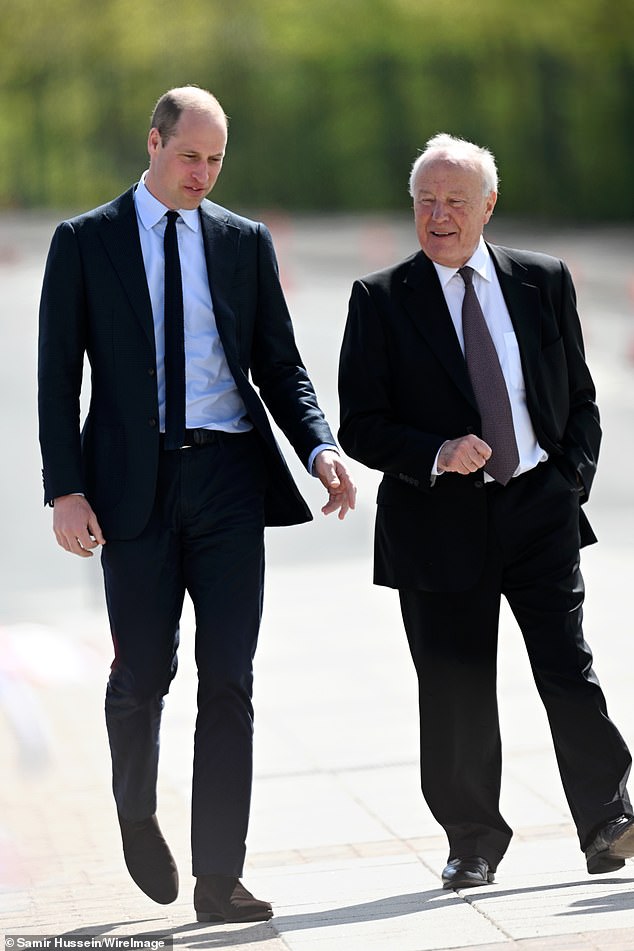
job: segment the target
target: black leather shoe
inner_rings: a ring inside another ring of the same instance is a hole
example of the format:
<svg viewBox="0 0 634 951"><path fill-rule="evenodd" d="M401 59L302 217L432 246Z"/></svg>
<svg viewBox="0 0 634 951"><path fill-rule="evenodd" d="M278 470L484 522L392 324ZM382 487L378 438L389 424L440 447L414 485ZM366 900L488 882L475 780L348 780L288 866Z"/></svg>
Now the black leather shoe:
<svg viewBox="0 0 634 951"><path fill-rule="evenodd" d="M131 877L141 890L158 904L169 904L177 898L179 882L177 868L170 850L161 832L155 815L147 819L137 821L124 819L119 816L125 862Z"/></svg>
<svg viewBox="0 0 634 951"><path fill-rule="evenodd" d="M585 852L588 874L601 874L614 871L623 867L626 859L634 856L634 818L623 815L607 823L600 829Z"/></svg>
<svg viewBox="0 0 634 951"><path fill-rule="evenodd" d="M485 859L477 855L464 858L456 858L449 861L442 874L443 889L458 889L479 886L489 884L494 881L494 875Z"/></svg>
<svg viewBox="0 0 634 951"><path fill-rule="evenodd" d="M238 878L220 875L205 875L197 878L194 893L194 905L198 922L236 923L245 922L268 921L273 915L271 903L256 899L242 884Z"/></svg>

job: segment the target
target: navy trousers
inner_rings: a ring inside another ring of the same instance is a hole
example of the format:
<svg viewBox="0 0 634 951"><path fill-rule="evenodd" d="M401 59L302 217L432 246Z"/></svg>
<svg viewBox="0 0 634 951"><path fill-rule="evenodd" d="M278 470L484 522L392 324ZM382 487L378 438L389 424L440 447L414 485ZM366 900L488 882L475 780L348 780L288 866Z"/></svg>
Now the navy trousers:
<svg viewBox="0 0 634 951"><path fill-rule="evenodd" d="M196 613L195 654L198 673L198 707L194 743L192 799L192 874L242 875L251 796L253 716L252 697L253 663L261 617L264 569L264 517L265 465L257 433L244 434L218 434L211 445L161 452L155 506L143 533L132 540L109 540L102 551L105 590L115 654L106 693L106 719L112 758L114 795L120 816L130 820L144 819L155 813L160 724L164 697L176 672L180 619L185 591L189 593Z"/></svg>

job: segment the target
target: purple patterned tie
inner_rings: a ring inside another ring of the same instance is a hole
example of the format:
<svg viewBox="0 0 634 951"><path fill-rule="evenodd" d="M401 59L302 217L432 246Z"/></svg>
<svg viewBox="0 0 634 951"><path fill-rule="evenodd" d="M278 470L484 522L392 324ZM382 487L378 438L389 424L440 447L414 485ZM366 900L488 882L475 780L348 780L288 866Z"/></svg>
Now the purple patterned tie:
<svg viewBox="0 0 634 951"><path fill-rule="evenodd" d="M508 483L517 467L519 458L508 392L496 350L479 303L473 284L473 268L464 266L458 270L466 286L462 307L463 331L467 368L480 413L482 425L482 439L492 448L492 455L485 468L486 472L504 486Z"/></svg>

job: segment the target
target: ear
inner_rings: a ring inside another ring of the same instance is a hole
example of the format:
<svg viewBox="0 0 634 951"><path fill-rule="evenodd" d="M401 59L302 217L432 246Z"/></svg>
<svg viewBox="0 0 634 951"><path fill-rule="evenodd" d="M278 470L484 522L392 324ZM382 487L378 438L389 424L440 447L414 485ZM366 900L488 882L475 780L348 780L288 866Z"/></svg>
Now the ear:
<svg viewBox="0 0 634 951"><path fill-rule="evenodd" d="M148 134L148 140L147 147L150 157L158 151L161 145L161 139L160 134L157 128L153 127Z"/></svg>
<svg viewBox="0 0 634 951"><path fill-rule="evenodd" d="M484 224L487 224L491 217L497 200L497 193L493 191L488 194L486 201L485 208Z"/></svg>

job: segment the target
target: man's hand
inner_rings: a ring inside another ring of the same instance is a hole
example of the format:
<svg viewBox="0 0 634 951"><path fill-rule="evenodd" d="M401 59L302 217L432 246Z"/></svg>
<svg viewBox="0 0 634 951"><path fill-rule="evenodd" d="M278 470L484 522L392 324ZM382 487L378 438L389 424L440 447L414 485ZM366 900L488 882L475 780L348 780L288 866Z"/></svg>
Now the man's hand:
<svg viewBox="0 0 634 951"><path fill-rule="evenodd" d="M53 528L58 544L68 552L84 557L92 557L92 549L105 544L105 540L95 514L86 499L80 495L68 495L59 497L54 500L53 515Z"/></svg>
<svg viewBox="0 0 634 951"><path fill-rule="evenodd" d="M315 458L313 465L316 474L329 493L329 501L320 509L325 516L337 511L339 520L344 519L348 511L355 508L356 488L349 473L337 453L331 450L322 450Z"/></svg>
<svg viewBox="0 0 634 951"><path fill-rule="evenodd" d="M471 434L456 439L447 441L441 448L438 458L437 467L440 472L453 472L464 475L472 473L484 467L491 456L492 451L488 444L478 437Z"/></svg>

